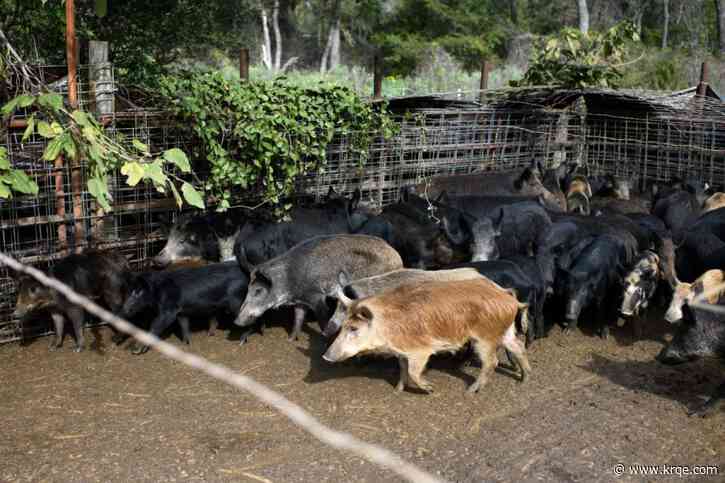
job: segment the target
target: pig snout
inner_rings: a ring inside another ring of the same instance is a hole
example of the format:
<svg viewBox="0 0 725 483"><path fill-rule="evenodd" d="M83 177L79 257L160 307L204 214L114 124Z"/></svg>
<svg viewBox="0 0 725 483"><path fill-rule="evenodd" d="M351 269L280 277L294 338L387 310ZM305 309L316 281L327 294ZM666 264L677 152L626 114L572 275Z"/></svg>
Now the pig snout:
<svg viewBox="0 0 725 483"><path fill-rule="evenodd" d="M673 365L683 363L692 359L682 354L671 345L666 347L656 356L656 360L664 364Z"/></svg>
<svg viewBox="0 0 725 483"><path fill-rule="evenodd" d="M158 255L152 258L152 262L154 266L161 268L168 266L172 261L172 257L168 253L165 247Z"/></svg>
<svg viewBox="0 0 725 483"><path fill-rule="evenodd" d="M680 305L673 303L669 307L665 314L665 320L670 323L675 323L679 321L683 318L682 309Z"/></svg>
<svg viewBox="0 0 725 483"><path fill-rule="evenodd" d="M337 313L327 322L325 327L322 332L322 335L327 338L334 336L339 331L342 324L336 317Z"/></svg>
<svg viewBox="0 0 725 483"><path fill-rule="evenodd" d="M620 313L625 316L633 316L638 312L640 303L640 289L636 287L628 287L625 291L624 297L620 309Z"/></svg>
<svg viewBox="0 0 725 483"><path fill-rule="evenodd" d="M252 325L261 314L259 311L252 309L248 304L243 304L238 315L234 321L235 325L242 327Z"/></svg>
<svg viewBox="0 0 725 483"><path fill-rule="evenodd" d="M333 343L323 355L323 359L328 362L332 363L337 362L343 359L340 344Z"/></svg>
<svg viewBox="0 0 725 483"><path fill-rule="evenodd" d="M579 302L575 299L569 301L566 306L565 317L567 321L577 321L579 317L581 310L581 306Z"/></svg>

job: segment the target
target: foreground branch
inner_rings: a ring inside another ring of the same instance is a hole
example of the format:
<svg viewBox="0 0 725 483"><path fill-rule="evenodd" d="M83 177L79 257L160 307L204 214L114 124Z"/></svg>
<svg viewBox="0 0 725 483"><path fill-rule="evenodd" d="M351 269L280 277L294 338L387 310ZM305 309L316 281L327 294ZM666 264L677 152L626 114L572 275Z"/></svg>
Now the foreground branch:
<svg viewBox="0 0 725 483"><path fill-rule="evenodd" d="M271 389L249 377L236 373L224 366L210 362L202 357L185 352L149 333L139 329L125 320L108 311L86 297L77 293L68 286L32 267L24 265L0 251L0 263L16 271L29 275L45 286L57 291L70 302L81 307L104 322L108 323L121 332L130 335L143 344L150 346L171 359L182 363L199 370L214 378L247 392L259 400L273 407L293 422L327 445L354 453L394 472L408 481L422 483L432 483L441 481L432 475L407 462L388 450L379 446L364 442L347 433L334 430L322 424L302 408Z"/></svg>

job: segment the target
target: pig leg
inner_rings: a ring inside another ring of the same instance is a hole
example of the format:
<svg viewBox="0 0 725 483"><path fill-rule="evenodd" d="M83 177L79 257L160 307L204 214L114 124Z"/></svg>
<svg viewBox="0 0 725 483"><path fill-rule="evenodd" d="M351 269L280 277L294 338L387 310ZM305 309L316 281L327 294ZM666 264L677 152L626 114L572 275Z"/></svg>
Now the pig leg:
<svg viewBox="0 0 725 483"><path fill-rule="evenodd" d="M159 310L159 314L154 320L151 325L149 332L158 337L176 320L176 312L170 312L161 307ZM135 355L143 354L149 350L147 345L138 343L131 352Z"/></svg>
<svg viewBox="0 0 725 483"><path fill-rule="evenodd" d="M408 360L404 357L400 357L398 358L400 369L400 377L398 382L396 386L396 391L400 392L404 390L407 381L408 367Z"/></svg>
<svg viewBox="0 0 725 483"><path fill-rule="evenodd" d="M179 316L178 321L180 325L182 333L182 341L188 345L192 344L191 343L190 326L190 322L188 317L183 316Z"/></svg>
<svg viewBox="0 0 725 483"><path fill-rule="evenodd" d="M301 331L302 325L304 321L305 315L305 307L298 305L294 307L294 323L292 331L287 340L292 341L298 340L299 335Z"/></svg>
<svg viewBox="0 0 725 483"><path fill-rule="evenodd" d="M64 328L65 322L65 317L60 313L54 312L50 314L53 321L55 329L55 334L49 346L49 351L54 351L62 346Z"/></svg>
<svg viewBox="0 0 725 483"><path fill-rule="evenodd" d="M413 382L418 388L427 392L433 392L433 388L430 382L424 379L422 375L431 354L426 352L424 353L419 353L408 356L407 361L408 370L407 372L409 380Z"/></svg>
<svg viewBox="0 0 725 483"><path fill-rule="evenodd" d="M725 403L725 383L724 383L717 387L711 397L702 405L689 412L690 416L704 417L703 418L711 416Z"/></svg>
<svg viewBox="0 0 725 483"><path fill-rule="evenodd" d="M531 368L527 358L525 348L521 341L516 336L513 326L511 326L506 332L503 337L502 344L505 348L509 359L513 356L513 361L520 371L520 382L523 382L531 371Z"/></svg>
<svg viewBox="0 0 725 483"><path fill-rule="evenodd" d="M467 388L467 393L473 393L478 392L480 388L484 386L488 381L489 376L493 373L497 365L498 361L496 354L496 347L483 339L475 339L473 342L473 347L478 356L481 361L482 366L477 380Z"/></svg>
<svg viewBox="0 0 725 483"><path fill-rule="evenodd" d="M218 321L216 317L212 317L209 322L208 336L215 336L216 331L218 327Z"/></svg>
<svg viewBox="0 0 725 483"><path fill-rule="evenodd" d="M76 346L74 350L75 352L79 352L83 351L85 347L84 333L84 311L82 308L75 306L66 309L66 313L71 321L72 321L76 337Z"/></svg>

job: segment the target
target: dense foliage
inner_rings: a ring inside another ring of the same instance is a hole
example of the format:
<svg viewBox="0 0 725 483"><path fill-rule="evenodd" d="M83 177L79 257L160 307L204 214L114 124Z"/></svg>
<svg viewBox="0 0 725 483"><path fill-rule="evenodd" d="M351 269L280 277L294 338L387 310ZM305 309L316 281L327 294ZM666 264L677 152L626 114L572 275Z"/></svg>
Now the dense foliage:
<svg viewBox="0 0 725 483"><path fill-rule="evenodd" d="M108 188L108 173L118 168L126 176L128 185L134 186L142 180L151 184L160 192L172 191L178 205L182 206L182 198L195 207L204 208L204 200L192 185L178 177L174 172L191 173L191 167L186 155L180 150L175 148L159 153L151 153L148 147L136 139L130 140L111 139L92 115L80 110L69 111L65 109L62 96L53 92L34 95L25 94L14 98L3 106L2 115L7 118L18 109L26 109L31 111L23 137L23 142L35 133L48 140L42 159L53 162L61 154L69 162L86 160L88 165L88 191L106 211L111 211L112 198ZM0 154L0 198L10 198L10 190L26 194L37 194L38 186L22 171L10 168L4 149Z"/></svg>
<svg viewBox="0 0 725 483"><path fill-rule="evenodd" d="M573 28L566 28L556 35L544 38L536 43L529 68L521 81L511 83L516 86L561 85L565 87L580 88L588 86L617 87L622 77L621 68L625 61L628 43L640 40L639 36L632 23L624 22L614 26L602 33L593 31L585 33Z"/></svg>
<svg viewBox="0 0 725 483"><path fill-rule="evenodd" d="M270 82L246 82L230 81L217 73L164 77L161 82L161 93L182 122L198 139L203 149L201 155L209 161L210 171L207 187L214 197L220 209L228 208L232 187L259 187L266 200L276 203L283 196L290 193L296 177L315 169L324 169L327 145L337 133L351 137L353 148L364 162L371 136L392 134L394 125L386 114L377 111L369 104L364 102L351 90L345 87L321 85L307 88L291 85L282 80Z"/></svg>

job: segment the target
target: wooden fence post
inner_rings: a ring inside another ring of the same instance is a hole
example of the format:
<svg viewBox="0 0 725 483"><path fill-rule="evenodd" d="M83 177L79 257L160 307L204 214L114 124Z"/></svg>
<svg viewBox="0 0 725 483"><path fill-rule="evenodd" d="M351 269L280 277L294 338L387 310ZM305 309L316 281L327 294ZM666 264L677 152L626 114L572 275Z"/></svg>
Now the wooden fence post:
<svg viewBox="0 0 725 483"><path fill-rule="evenodd" d="M75 30L75 15L74 0L66 0L66 48L68 75L68 98L71 109L77 109L79 105L78 100L77 76L78 58L78 52L76 46L77 41ZM75 233L75 250L79 253L85 237L85 230L83 216L82 191L82 176L80 162L75 159L71 164L70 174L73 205L73 210Z"/></svg>
<svg viewBox="0 0 725 483"><path fill-rule="evenodd" d="M374 77L373 94L373 99L382 99L382 82L383 72L382 57L380 54L376 54L374 58L373 73Z"/></svg>
<svg viewBox="0 0 725 483"><path fill-rule="evenodd" d="M482 105L484 103L485 99L484 91L488 89L488 80L490 73L492 69L492 65L485 59L483 59L481 64L480 79L480 87L479 101Z"/></svg>
<svg viewBox="0 0 725 483"><path fill-rule="evenodd" d="M249 81L249 49L245 48L240 49L239 64L240 80L245 81Z"/></svg>

